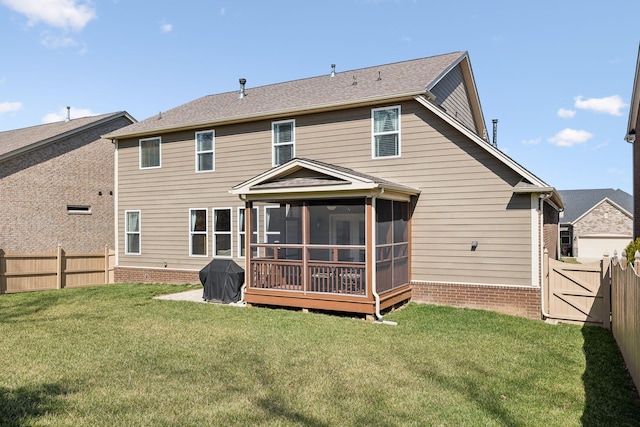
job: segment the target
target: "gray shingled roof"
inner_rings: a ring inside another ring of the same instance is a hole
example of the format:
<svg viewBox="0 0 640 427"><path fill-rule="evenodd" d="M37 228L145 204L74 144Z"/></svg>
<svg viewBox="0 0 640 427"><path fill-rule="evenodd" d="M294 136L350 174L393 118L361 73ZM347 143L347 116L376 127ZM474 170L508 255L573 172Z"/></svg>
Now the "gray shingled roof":
<svg viewBox="0 0 640 427"><path fill-rule="evenodd" d="M0 159L12 156L12 153L27 149L35 145L39 145L59 139L73 134L110 118L126 114L124 111L119 112L86 117L73 119L69 121L63 121L12 130L0 132Z"/></svg>
<svg viewBox="0 0 640 427"><path fill-rule="evenodd" d="M283 114L326 107L334 107L394 97L422 94L442 77L444 73L468 56L467 52L460 51L436 56L336 73L332 78L329 72L320 76L252 88L250 80L246 83L245 98L238 98L239 89L231 92L205 96L121 129L117 130L105 136L109 138L121 138L127 136L137 136L163 131L245 120L263 116Z"/></svg>
<svg viewBox="0 0 640 427"><path fill-rule="evenodd" d="M561 220L562 223L572 223L607 197L609 199L631 214L633 213L633 196L620 189L610 189L592 189L570 190L563 190L559 192L565 204L564 216Z"/></svg>

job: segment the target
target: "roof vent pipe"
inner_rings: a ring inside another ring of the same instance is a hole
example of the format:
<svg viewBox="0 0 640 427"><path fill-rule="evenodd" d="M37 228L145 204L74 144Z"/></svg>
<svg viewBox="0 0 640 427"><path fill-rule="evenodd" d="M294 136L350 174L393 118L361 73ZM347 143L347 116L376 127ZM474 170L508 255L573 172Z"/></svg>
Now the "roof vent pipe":
<svg viewBox="0 0 640 427"><path fill-rule="evenodd" d="M240 78L239 80L240 86L240 90L238 95L238 99L244 98L246 94L245 91L246 78Z"/></svg>
<svg viewBox="0 0 640 427"><path fill-rule="evenodd" d="M331 72L330 77L335 77L336 73L335 68L336 68L336 64L331 64L331 70L332 68Z"/></svg>
<svg viewBox="0 0 640 427"><path fill-rule="evenodd" d="M65 121L68 122L71 120L70 113L70 108L72 107L68 106L66 107L67 111L67 117Z"/></svg>
<svg viewBox="0 0 640 427"><path fill-rule="evenodd" d="M497 129L498 119L492 119L493 127L493 140L492 145L497 148Z"/></svg>

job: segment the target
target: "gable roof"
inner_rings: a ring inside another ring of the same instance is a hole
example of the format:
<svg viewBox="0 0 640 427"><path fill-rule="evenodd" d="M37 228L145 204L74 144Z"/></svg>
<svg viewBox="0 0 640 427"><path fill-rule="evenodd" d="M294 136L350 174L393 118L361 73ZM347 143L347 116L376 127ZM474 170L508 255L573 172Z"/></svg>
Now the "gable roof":
<svg viewBox="0 0 640 427"><path fill-rule="evenodd" d="M124 111L112 113L73 119L68 121L63 121L23 128L0 132L0 161L4 160L34 149L74 135L117 118L122 117L127 117L132 123L136 120Z"/></svg>
<svg viewBox="0 0 640 427"><path fill-rule="evenodd" d="M355 196L375 196L384 193L386 197L407 200L413 195L419 194L420 190L370 175L361 173L351 169L306 158L294 158L289 161L266 171L232 188L230 193L252 200L267 200L273 198L325 198L331 195L336 197Z"/></svg>
<svg viewBox="0 0 640 427"><path fill-rule="evenodd" d="M619 207L627 215L632 216L633 208L633 196L620 189L610 189L592 189L570 190L561 190L559 192L564 201L566 206L563 217L560 222L563 223L573 223L589 211L605 200L608 200Z"/></svg>
<svg viewBox="0 0 640 427"><path fill-rule="evenodd" d="M332 78L330 73L320 76L257 87L246 86L244 97L239 98L239 91L205 96L106 135L107 138L137 137L156 133L270 118L280 116L336 109L410 98L417 95L425 95L433 97L429 92L450 70L459 64L463 66L463 74L468 81L469 94L479 134L484 133L485 127L467 52L459 51L451 53L424 58L336 73Z"/></svg>

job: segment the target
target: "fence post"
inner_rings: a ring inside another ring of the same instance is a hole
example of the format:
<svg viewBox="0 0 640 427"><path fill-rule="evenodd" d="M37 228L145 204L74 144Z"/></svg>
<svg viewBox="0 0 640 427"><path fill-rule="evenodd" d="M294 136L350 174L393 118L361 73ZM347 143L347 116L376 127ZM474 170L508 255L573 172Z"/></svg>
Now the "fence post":
<svg viewBox="0 0 640 427"><path fill-rule="evenodd" d="M603 322L602 326L607 329L611 330L611 261L609 257L609 253L605 252L602 260L601 261L601 281L600 292L602 293L604 314L603 315Z"/></svg>
<svg viewBox="0 0 640 427"><path fill-rule="evenodd" d="M63 252L61 244L58 244L57 249L57 258L56 281L56 288L58 289L62 289L63 278L62 277L63 273L62 269L63 263Z"/></svg>
<svg viewBox="0 0 640 427"><path fill-rule="evenodd" d="M6 273L5 269L4 254L5 254L4 250L0 249L0 295L2 295L5 291L5 273Z"/></svg>
<svg viewBox="0 0 640 427"><path fill-rule="evenodd" d="M104 253L104 264L105 280L105 284L109 284L109 246L105 244Z"/></svg>

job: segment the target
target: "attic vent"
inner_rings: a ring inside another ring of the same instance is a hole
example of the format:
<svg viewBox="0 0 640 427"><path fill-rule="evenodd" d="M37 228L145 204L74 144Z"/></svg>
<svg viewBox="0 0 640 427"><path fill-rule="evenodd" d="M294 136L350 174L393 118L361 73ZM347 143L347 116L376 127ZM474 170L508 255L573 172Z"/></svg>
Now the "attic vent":
<svg viewBox="0 0 640 427"><path fill-rule="evenodd" d="M336 73L336 64L331 64L331 72L330 77L335 77Z"/></svg>
<svg viewBox="0 0 640 427"><path fill-rule="evenodd" d="M240 90L238 95L238 99L244 98L246 96L245 89L246 79L244 78L240 78L239 80L240 86Z"/></svg>
<svg viewBox="0 0 640 427"><path fill-rule="evenodd" d="M85 205L67 205L67 213L70 214L91 214L91 206Z"/></svg>
<svg viewBox="0 0 640 427"><path fill-rule="evenodd" d="M71 120L70 113L70 108L72 107L68 106L66 107L67 111L67 117L65 121L68 122Z"/></svg>
<svg viewBox="0 0 640 427"><path fill-rule="evenodd" d="M357 80L355 74L353 77L352 86L358 85L357 84Z"/></svg>

